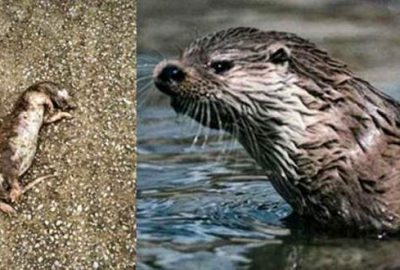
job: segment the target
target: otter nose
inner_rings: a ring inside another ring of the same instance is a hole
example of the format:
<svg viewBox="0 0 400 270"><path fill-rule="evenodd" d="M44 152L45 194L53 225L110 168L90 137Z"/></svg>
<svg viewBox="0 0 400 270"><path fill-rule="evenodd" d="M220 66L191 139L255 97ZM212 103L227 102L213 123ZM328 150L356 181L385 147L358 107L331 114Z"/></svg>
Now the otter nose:
<svg viewBox="0 0 400 270"><path fill-rule="evenodd" d="M178 67L174 65L168 65L164 67L158 76L158 80L159 79L164 82L174 81L175 82L182 82L185 78L185 73Z"/></svg>

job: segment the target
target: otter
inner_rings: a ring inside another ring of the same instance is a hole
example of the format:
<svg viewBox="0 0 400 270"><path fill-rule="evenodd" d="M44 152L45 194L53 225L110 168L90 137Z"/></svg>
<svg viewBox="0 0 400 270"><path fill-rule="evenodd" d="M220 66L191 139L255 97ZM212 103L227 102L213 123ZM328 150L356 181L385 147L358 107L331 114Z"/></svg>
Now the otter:
<svg viewBox="0 0 400 270"><path fill-rule="evenodd" d="M250 155L265 171L277 192L289 203L297 215L324 230L343 230L383 234L400 232L400 104L355 74L343 63L335 59L311 42L292 33L268 31L245 27L238 27L211 33L193 41L177 60L164 60L154 68L153 79L157 88L170 97L173 109L178 113L187 115L203 125L215 129L221 129L233 135Z"/></svg>
<svg viewBox="0 0 400 270"><path fill-rule="evenodd" d="M0 131L0 211L11 214L16 212L9 202L16 202L22 194L31 189L34 185L50 176L40 177L23 188L20 187L19 179L29 168L33 161L37 148L39 132L43 124L50 124L65 118L69 119L73 116L64 110L76 108L76 106L67 90L52 82L47 81L34 84L24 91L18 99L10 115L6 118ZM55 113L55 109L60 110Z"/></svg>

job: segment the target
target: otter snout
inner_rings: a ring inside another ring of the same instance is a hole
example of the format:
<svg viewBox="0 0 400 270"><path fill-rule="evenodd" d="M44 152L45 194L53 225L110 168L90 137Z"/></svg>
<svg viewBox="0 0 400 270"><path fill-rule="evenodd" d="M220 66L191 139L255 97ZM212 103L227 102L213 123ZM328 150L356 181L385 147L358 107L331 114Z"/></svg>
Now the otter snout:
<svg viewBox="0 0 400 270"><path fill-rule="evenodd" d="M172 89L177 85L185 80L186 75L182 68L180 67L178 63L172 62L161 62L154 70L153 76L156 87L161 91L166 94L174 97L177 93Z"/></svg>
<svg viewBox="0 0 400 270"><path fill-rule="evenodd" d="M173 65L167 65L161 72L158 76L158 79L164 82L176 82L178 83L184 80L185 79L185 75L183 71L177 66Z"/></svg>

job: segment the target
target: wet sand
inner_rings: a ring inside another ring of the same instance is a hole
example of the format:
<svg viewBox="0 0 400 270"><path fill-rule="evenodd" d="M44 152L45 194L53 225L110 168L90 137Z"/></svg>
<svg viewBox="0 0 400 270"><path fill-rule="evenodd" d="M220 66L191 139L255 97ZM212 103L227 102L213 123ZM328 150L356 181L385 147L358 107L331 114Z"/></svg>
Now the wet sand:
<svg viewBox="0 0 400 270"><path fill-rule="evenodd" d="M43 127L41 132L39 149L32 167L22 180L25 184L36 177L55 173L57 178L47 180L26 194L16 206L17 215L12 217L0 214L0 269L134 269L134 246L135 144L135 94L135 1L126 0L121 1L72 1L67 4L62 1L27 1L3 1L0 5L0 86L0 118L4 118L21 92L33 83L43 80L49 80L63 84L70 88L78 103L78 109L73 112L75 119Z"/></svg>

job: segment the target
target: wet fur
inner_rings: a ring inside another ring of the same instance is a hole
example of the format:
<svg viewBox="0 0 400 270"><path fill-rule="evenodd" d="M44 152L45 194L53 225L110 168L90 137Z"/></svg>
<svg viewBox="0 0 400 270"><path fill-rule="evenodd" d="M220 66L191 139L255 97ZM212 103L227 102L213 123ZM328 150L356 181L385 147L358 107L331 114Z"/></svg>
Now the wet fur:
<svg viewBox="0 0 400 270"><path fill-rule="evenodd" d="M160 63L154 70L154 79L167 64L173 63L185 72L185 80L179 84L175 83L165 86L170 94L172 107L178 112L188 115L204 125L232 133L241 143L247 151L270 175L272 183L281 196L292 206L296 213L322 228L338 230L345 229L368 232L398 232L400 224L400 104L351 72L346 65L332 58L314 44L293 34L281 32L267 32L245 27L229 29L210 34L193 42L178 60ZM214 74L209 64L220 59L232 61L235 66L223 75ZM280 63L270 60L271 55L280 49L286 50L288 59Z"/></svg>

